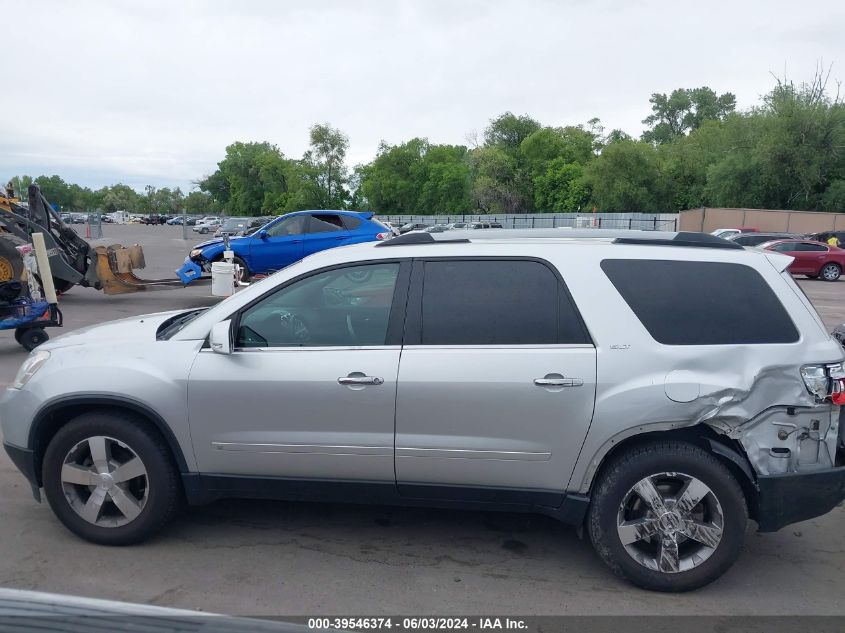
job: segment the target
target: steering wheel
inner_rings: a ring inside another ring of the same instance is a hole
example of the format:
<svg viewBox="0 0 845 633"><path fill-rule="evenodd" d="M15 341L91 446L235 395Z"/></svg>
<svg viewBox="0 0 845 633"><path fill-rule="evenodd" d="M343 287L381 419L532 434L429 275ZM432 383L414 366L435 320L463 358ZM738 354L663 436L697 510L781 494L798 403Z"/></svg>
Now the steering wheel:
<svg viewBox="0 0 845 633"><path fill-rule="evenodd" d="M294 344L305 345L311 341L311 334L303 320L296 314L287 310L282 309L273 313L278 316L284 332Z"/></svg>
<svg viewBox="0 0 845 633"><path fill-rule="evenodd" d="M330 287L328 288L324 288L325 300L327 304L333 306L337 306L342 304L346 302L346 297L341 289Z"/></svg>

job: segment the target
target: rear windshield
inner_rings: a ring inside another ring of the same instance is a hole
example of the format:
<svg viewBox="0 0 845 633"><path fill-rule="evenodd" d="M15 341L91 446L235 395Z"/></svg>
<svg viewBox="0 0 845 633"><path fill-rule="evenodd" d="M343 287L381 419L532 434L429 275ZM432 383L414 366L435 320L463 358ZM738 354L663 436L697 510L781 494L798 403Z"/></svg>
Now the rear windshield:
<svg viewBox="0 0 845 633"><path fill-rule="evenodd" d="M617 290L652 337L661 344L672 345L771 344L793 343L799 340L799 334L787 312L768 284L756 270L742 264L661 260L631 260L615 259L602 261L601 267Z"/></svg>

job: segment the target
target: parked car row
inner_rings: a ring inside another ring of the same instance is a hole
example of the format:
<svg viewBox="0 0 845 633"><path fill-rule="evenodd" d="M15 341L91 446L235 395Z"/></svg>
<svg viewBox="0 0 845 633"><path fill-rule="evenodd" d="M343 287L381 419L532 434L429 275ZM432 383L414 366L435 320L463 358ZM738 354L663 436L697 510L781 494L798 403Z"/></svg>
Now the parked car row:
<svg viewBox="0 0 845 633"><path fill-rule="evenodd" d="M827 281L837 281L845 268L845 249L840 248L836 243L845 243L845 232L830 231L810 234L801 234L778 232L761 232L754 228L743 227L734 229L718 229L711 234L745 247L755 247L784 254L794 258L787 270L795 275L804 275L809 278ZM836 238L835 243L827 243L832 238Z"/></svg>
<svg viewBox="0 0 845 633"><path fill-rule="evenodd" d="M404 234L413 231L425 231L431 233L437 233L452 230L498 229L503 229L502 223L485 221L480 222L466 222L440 223L432 225L422 222L413 222L405 224L398 228L399 234Z"/></svg>

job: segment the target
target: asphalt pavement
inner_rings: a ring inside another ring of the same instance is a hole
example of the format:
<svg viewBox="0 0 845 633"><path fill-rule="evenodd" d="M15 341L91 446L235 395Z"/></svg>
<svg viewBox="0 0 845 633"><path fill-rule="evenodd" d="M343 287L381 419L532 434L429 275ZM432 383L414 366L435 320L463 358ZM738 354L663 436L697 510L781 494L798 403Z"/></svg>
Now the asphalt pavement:
<svg viewBox="0 0 845 633"><path fill-rule="evenodd" d="M34 502L28 484L0 451L0 586L244 615L513 614L529 615L578 614L844 614L845 556L845 510L841 507L824 517L788 527L775 534L759 535L750 530L738 563L716 583L690 594L668 595L641 591L614 577L574 530L542 516L322 504L245 501L224 501L188 510L158 537L140 546L107 548L82 541L62 527L47 505ZM109 297L91 289L75 288L60 299L67 330L129 315L212 304L209 285ZM181 227L105 226L103 243L142 244L149 267L140 274L153 278L171 276L199 236L183 241ZM801 284L830 327L845 320L845 284L803 280ZM8 384L26 355L9 332L0 332L0 384Z"/></svg>

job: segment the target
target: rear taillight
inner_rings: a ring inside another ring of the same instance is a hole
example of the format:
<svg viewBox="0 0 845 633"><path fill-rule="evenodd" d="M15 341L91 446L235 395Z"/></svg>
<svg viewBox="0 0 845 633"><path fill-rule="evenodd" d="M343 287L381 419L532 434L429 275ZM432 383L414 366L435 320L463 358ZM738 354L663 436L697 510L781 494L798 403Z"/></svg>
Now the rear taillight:
<svg viewBox="0 0 845 633"><path fill-rule="evenodd" d="M838 405L845 404L845 371L841 362L833 364L807 365L801 368L801 375L807 390L821 402L830 396L832 402Z"/></svg>
<svg viewBox="0 0 845 633"><path fill-rule="evenodd" d="M389 238L392 237L392 233L388 232L381 232L376 235L376 239L379 240L384 240Z"/></svg>

